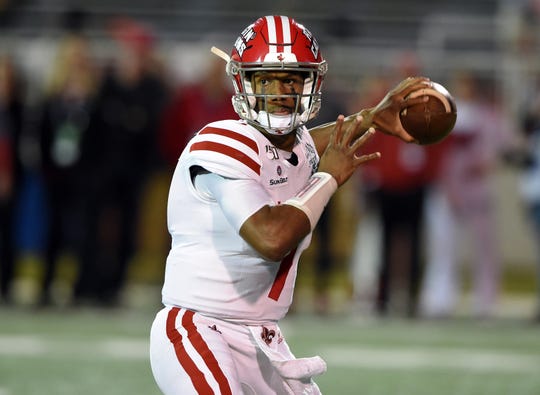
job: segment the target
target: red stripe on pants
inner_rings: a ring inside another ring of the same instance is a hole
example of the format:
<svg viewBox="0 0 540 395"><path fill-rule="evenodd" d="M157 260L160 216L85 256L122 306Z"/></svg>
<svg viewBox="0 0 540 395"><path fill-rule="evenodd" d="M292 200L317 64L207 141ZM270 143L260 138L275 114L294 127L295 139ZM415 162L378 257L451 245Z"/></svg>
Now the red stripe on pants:
<svg viewBox="0 0 540 395"><path fill-rule="evenodd" d="M170 310L167 318L166 329L167 335L174 347L177 358L179 362L190 378L194 387L198 394L205 395L210 395L214 393L203 373L197 366L186 350L182 342L183 338L176 328L176 320L180 310L177 306ZM182 326L187 330L187 337L195 349L201 356L219 385L221 394L228 395L232 394L228 381L223 372L219 367L217 360L198 331L193 321L194 312L187 310L182 317Z"/></svg>
<svg viewBox="0 0 540 395"><path fill-rule="evenodd" d="M225 375L219 366L219 364L211 350L209 348L207 344L198 331L193 321L194 312L189 310L184 315L182 319L182 326L188 331L188 338L197 352L202 357L218 384L222 395L231 395L232 392L227 379Z"/></svg>

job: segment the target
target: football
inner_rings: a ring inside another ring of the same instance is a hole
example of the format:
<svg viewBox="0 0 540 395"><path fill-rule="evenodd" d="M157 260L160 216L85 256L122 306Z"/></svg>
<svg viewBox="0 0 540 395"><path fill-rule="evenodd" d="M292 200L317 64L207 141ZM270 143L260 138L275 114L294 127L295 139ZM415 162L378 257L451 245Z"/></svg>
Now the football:
<svg viewBox="0 0 540 395"><path fill-rule="evenodd" d="M413 98L424 95L428 95L428 101L405 108L400 114L400 118L403 128L422 145L434 144L439 142L449 135L455 124L457 116L457 110L455 100L445 87L436 82L432 82L431 88L425 88L411 93L408 97Z"/></svg>

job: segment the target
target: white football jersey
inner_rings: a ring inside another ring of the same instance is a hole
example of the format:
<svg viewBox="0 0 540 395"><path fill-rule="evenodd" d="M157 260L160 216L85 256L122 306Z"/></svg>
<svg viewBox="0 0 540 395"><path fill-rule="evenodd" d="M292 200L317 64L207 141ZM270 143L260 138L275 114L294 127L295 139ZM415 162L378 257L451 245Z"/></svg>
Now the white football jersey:
<svg viewBox="0 0 540 395"><path fill-rule="evenodd" d="M168 226L172 239L172 246L167 259L164 284L162 294L164 304L179 306L222 319L247 324L259 324L277 321L285 315L292 301L298 261L301 253L309 244L312 235L307 236L282 262L267 261L245 242L228 220L215 200L206 198L196 191L192 183L190 167L198 166L227 178L256 180L267 192L274 205L280 204L293 196L304 186L311 175L316 172L319 159L311 136L304 126L297 131L297 142L293 151L296 160L287 160L292 154L278 149L259 131L244 121L228 120L211 123L203 128L189 143L180 157L170 187L168 205Z"/></svg>

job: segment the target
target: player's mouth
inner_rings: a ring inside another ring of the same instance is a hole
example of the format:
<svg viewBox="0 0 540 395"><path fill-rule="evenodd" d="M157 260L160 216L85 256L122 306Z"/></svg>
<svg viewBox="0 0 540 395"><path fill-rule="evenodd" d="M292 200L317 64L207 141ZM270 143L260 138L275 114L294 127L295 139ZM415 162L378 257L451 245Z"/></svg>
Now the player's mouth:
<svg viewBox="0 0 540 395"><path fill-rule="evenodd" d="M292 112L292 108L283 106L269 106L268 109L268 113L270 113L274 115L281 116L290 115Z"/></svg>

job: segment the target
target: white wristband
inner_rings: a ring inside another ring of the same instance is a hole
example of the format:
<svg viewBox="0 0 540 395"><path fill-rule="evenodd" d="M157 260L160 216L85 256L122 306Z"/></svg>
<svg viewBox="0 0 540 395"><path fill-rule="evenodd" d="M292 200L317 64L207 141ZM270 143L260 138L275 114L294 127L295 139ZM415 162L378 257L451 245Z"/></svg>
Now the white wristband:
<svg viewBox="0 0 540 395"><path fill-rule="evenodd" d="M293 197L285 201L284 203L296 207L304 212L309 219L312 232L315 227L324 209L331 197L337 189L337 181L329 173L321 172L317 172L311 176L306 185Z"/></svg>

